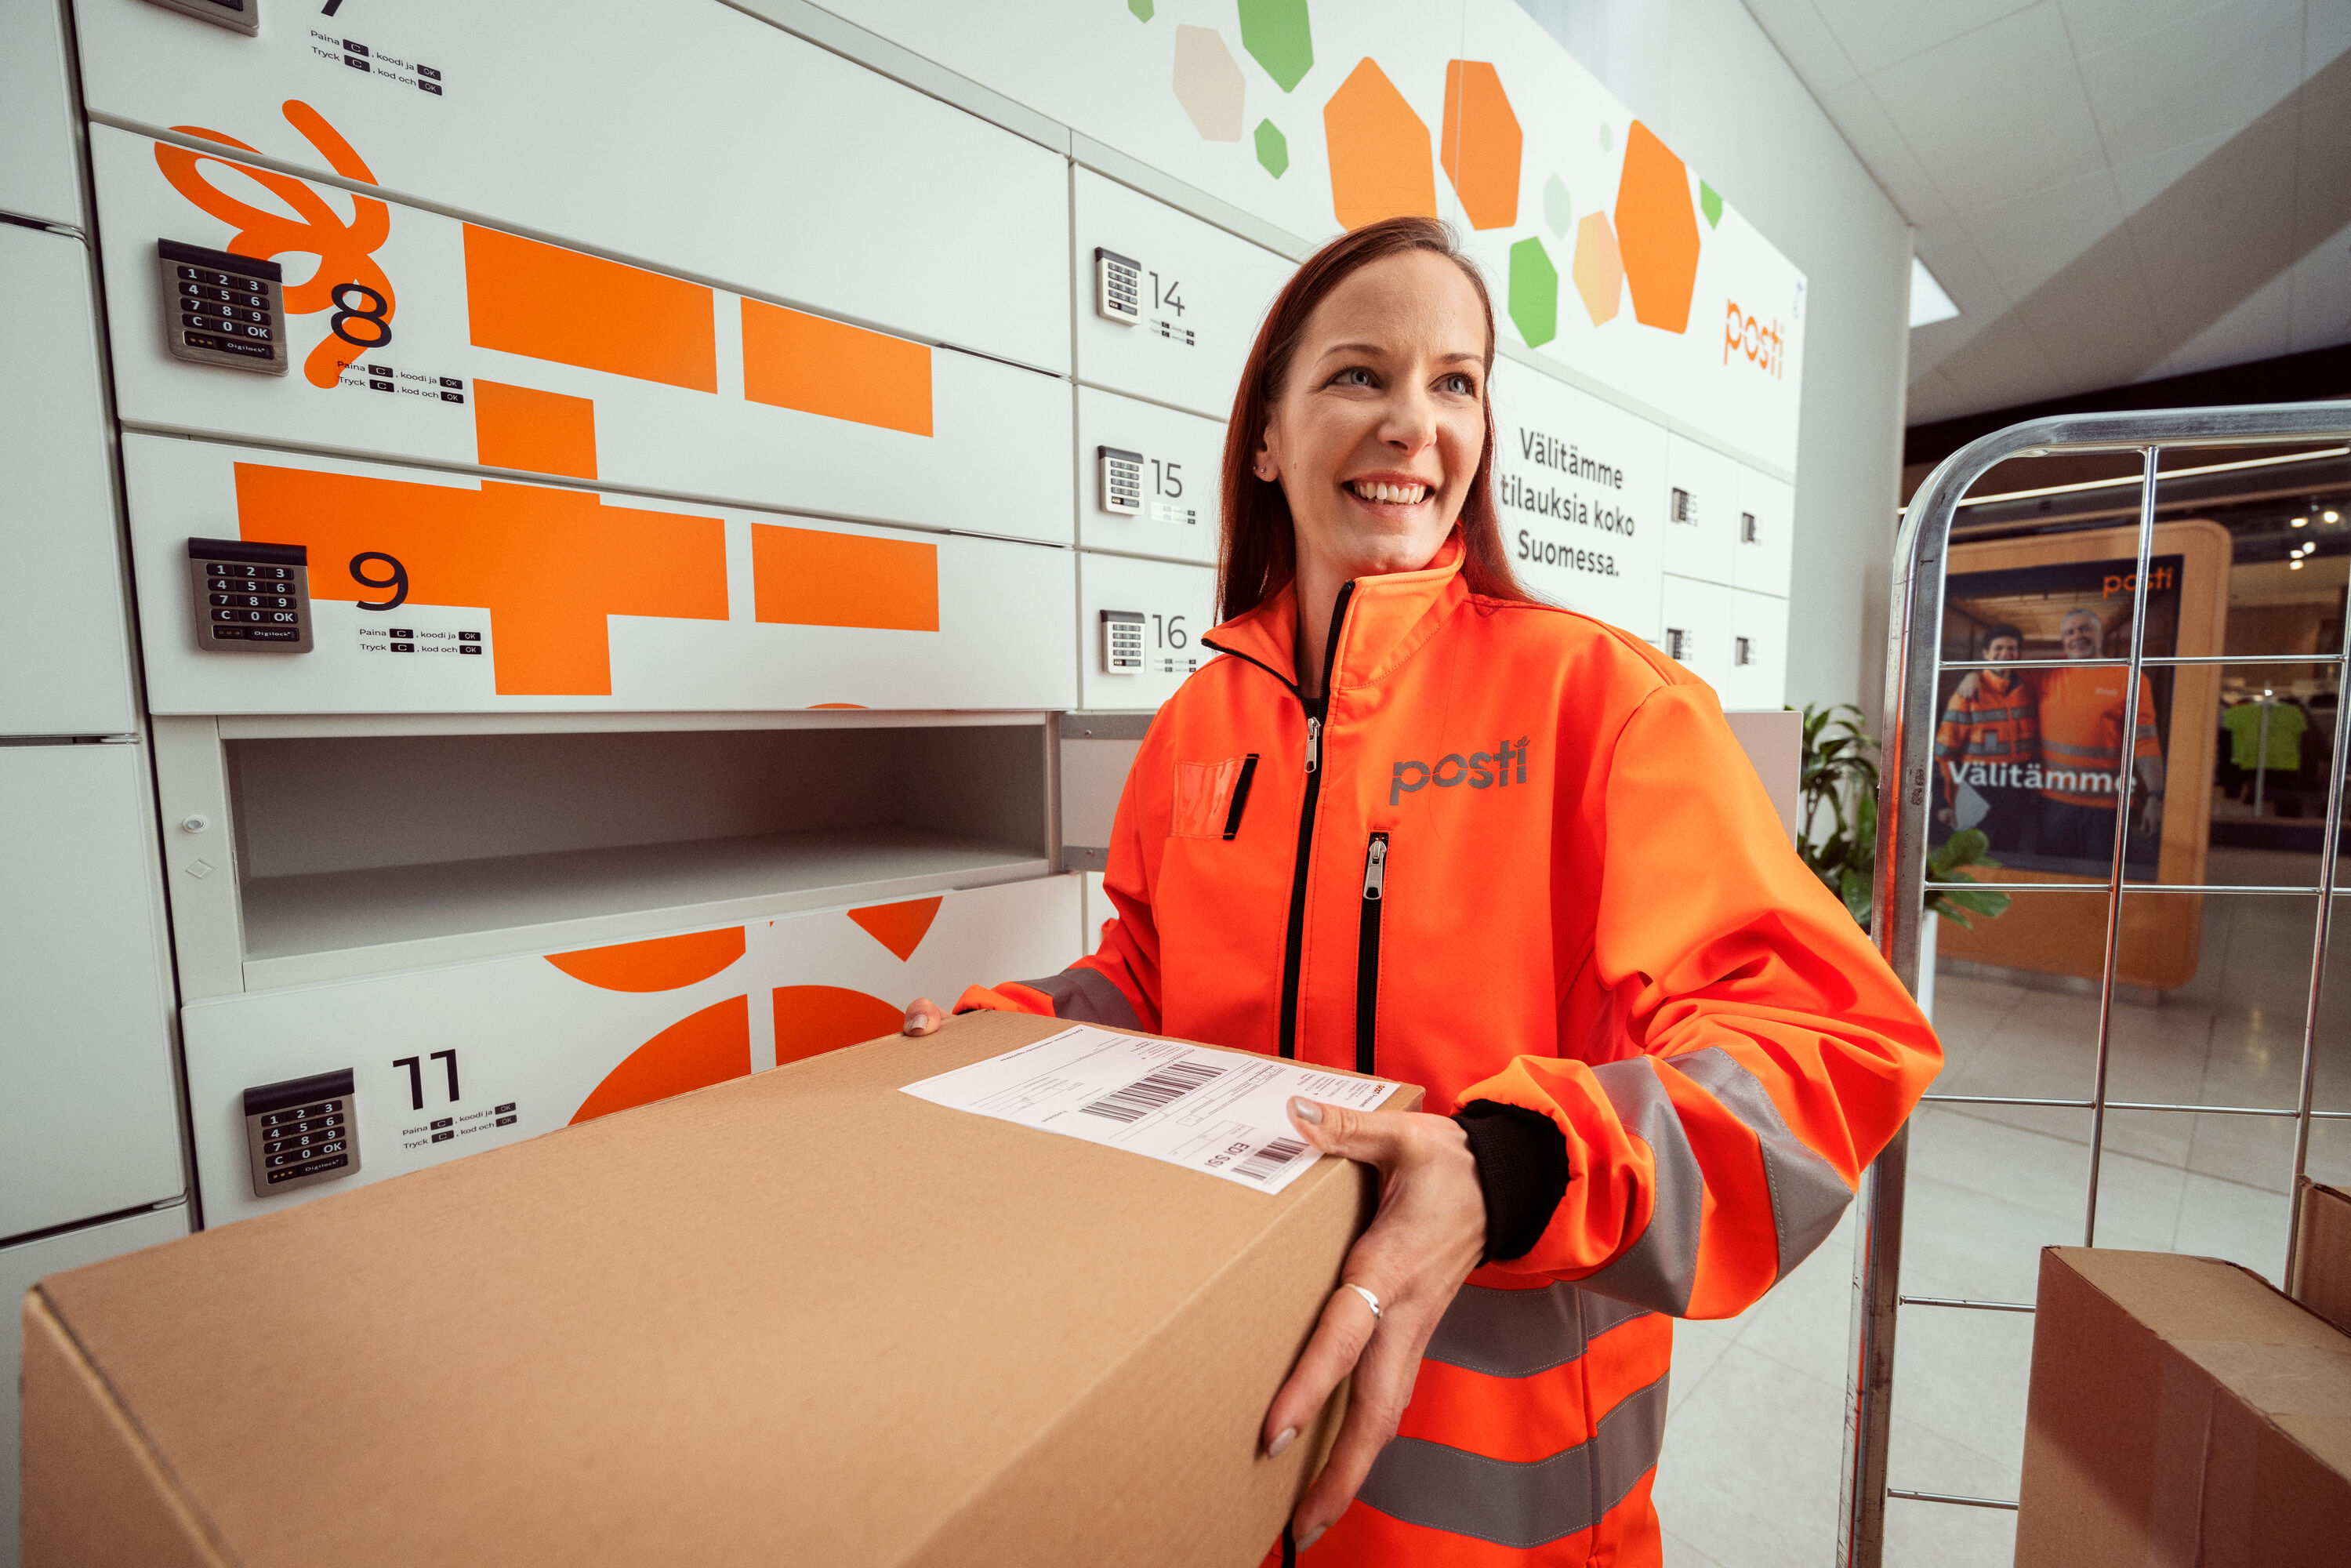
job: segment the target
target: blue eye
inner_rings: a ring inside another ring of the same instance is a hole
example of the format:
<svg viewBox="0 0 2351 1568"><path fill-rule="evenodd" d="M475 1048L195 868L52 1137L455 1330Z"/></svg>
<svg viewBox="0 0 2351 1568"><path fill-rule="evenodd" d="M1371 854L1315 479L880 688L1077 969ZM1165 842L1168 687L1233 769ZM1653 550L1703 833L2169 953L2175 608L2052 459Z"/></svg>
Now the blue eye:
<svg viewBox="0 0 2351 1568"><path fill-rule="evenodd" d="M1371 371L1366 367L1357 366L1340 371L1332 379L1332 385L1371 386L1375 382Z"/></svg>
<svg viewBox="0 0 2351 1568"><path fill-rule="evenodd" d="M1447 390L1461 395L1474 396L1476 392L1475 385L1467 374L1458 373L1444 378L1440 384Z"/></svg>

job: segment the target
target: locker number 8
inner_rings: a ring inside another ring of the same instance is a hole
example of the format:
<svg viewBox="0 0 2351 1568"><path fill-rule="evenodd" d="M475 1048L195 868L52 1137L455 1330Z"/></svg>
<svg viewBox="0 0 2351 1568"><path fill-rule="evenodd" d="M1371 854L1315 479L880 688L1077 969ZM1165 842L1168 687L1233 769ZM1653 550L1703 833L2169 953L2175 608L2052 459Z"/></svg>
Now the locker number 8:
<svg viewBox="0 0 2351 1568"><path fill-rule="evenodd" d="M387 318L391 307L383 293L356 281L335 286L329 296L336 310L329 322L329 330L337 337L357 348L376 349L387 346L393 337ZM349 324L355 321L369 323L375 336L355 336ZM348 302L347 296L363 297L363 308L355 308Z"/></svg>

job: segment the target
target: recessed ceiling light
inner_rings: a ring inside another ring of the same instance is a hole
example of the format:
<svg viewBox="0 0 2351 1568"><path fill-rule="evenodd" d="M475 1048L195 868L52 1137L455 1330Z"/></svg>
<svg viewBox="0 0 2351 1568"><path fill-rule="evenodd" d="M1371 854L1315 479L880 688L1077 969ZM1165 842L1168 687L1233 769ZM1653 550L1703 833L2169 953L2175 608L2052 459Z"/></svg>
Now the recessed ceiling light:
<svg viewBox="0 0 2351 1568"><path fill-rule="evenodd" d="M1911 274L1908 326L1913 329L1956 318L1962 312L1920 259L1914 256Z"/></svg>
<svg viewBox="0 0 2351 1568"><path fill-rule="evenodd" d="M2288 562L2289 570L2302 570L2304 563L2300 559L2294 559Z"/></svg>
<svg viewBox="0 0 2351 1568"><path fill-rule="evenodd" d="M2307 526L2309 520L2307 517L2297 517L2290 520L2290 526L2295 528L2302 528Z"/></svg>
<svg viewBox="0 0 2351 1568"><path fill-rule="evenodd" d="M2339 513L2333 509L2327 509L2322 513L2322 519L2325 523L2335 524L2340 520Z"/></svg>

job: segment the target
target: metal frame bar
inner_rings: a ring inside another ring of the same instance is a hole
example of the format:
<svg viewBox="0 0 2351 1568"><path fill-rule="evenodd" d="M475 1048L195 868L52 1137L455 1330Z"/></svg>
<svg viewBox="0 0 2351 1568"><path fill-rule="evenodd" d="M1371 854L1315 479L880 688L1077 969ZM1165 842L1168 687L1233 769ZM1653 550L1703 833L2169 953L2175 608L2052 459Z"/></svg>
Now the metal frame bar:
<svg viewBox="0 0 2351 1568"><path fill-rule="evenodd" d="M2290 1227L2297 1217L2312 1122L2351 1114L2314 1111L2315 1038L2334 897L2336 877L2346 758L2351 758L2351 720L2336 725L2318 886L2305 890L2130 883L2124 876L2135 747L2126 744L2117 769L2118 821L2111 872L2105 883L1967 884L1991 891L2102 890L2107 901L2093 1097L2083 1102L1929 1095L1939 1103L2048 1104L2093 1112L2091 1176L2083 1215L2085 1242L2095 1238L2098 1166L2107 1110L2186 1110L2202 1113L2293 1114L2297 1126ZM2135 452L2143 455L2135 587L2127 658L2094 662L2126 670L2125 713L2135 715L2144 670L2193 664L2335 664L2338 692L2351 686L2351 627L2335 656L2147 656L2143 649L2147 562L2152 550L2162 452L2168 449L2351 441L2351 402L2315 402L2251 407L2068 415L2024 422L1971 442L1935 468L1904 510L1895 556L1880 802L1874 940L1895 972L1916 990L1940 671L1985 666L1980 662L1945 664L1940 657L1944 587L1953 521L1968 490L2001 461L2057 453ZM2296 1107L2290 1113L2234 1107L2156 1106L2106 1101L2121 898L2126 891L2303 892L2317 903ZM1907 1143L1906 1125L1863 1176L1856 1253L1837 1561L1841 1568L1881 1568L1887 1499L2013 1510L2013 1502L1889 1487L1888 1455ZM2017 1312L2022 1305L1912 1297L1915 1304ZM2289 1239L2288 1279L2296 1261ZM2064 661L2018 662L2038 667Z"/></svg>

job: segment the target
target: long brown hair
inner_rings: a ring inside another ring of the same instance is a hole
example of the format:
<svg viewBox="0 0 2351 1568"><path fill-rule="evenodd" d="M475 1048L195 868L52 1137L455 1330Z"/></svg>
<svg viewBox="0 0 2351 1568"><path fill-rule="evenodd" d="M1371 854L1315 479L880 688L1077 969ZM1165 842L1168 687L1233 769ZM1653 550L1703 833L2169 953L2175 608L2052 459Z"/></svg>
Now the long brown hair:
<svg viewBox="0 0 2351 1568"><path fill-rule="evenodd" d="M1252 460L1280 394L1307 323L1315 307L1346 278L1371 263L1416 250L1442 256L1458 267L1476 292L1487 325L1486 377L1493 368L1495 334L1490 298L1480 271L1460 249L1449 226L1430 217L1405 215L1374 222L1334 239L1309 256L1284 287L1266 316L1241 375L1228 424L1221 476L1222 526L1218 580L1219 620L1228 620L1255 609L1294 580L1296 567L1295 526L1280 483L1257 477ZM1466 585L1475 593L1505 600L1531 601L1509 564L1489 482L1497 438L1489 393L1481 378L1485 442L1458 517L1467 549L1462 570Z"/></svg>

